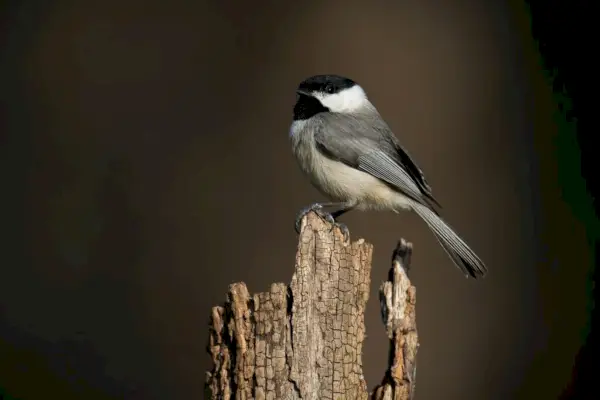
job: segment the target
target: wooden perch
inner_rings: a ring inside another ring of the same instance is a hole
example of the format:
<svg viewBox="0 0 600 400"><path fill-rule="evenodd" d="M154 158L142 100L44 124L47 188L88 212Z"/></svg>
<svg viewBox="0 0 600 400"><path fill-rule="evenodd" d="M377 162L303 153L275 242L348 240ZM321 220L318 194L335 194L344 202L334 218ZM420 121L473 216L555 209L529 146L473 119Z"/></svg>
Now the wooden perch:
<svg viewBox="0 0 600 400"><path fill-rule="evenodd" d="M362 239L352 243L344 243L342 233L311 212L303 221L296 257L295 270L290 285L274 282L268 292L250 295L245 283L230 284L226 304L212 308L208 349L212 357L213 367L206 378L206 399L264 399L368 399L369 394L362 370L362 346L365 335L364 313L369 294L371 265L373 247ZM380 287L382 314L391 343L389 363L381 385L377 387L372 396L376 400L399 400L412 399L416 374L415 361L418 344L415 320L415 288L411 285L407 275L412 245L402 240L394 253L389 280Z"/></svg>

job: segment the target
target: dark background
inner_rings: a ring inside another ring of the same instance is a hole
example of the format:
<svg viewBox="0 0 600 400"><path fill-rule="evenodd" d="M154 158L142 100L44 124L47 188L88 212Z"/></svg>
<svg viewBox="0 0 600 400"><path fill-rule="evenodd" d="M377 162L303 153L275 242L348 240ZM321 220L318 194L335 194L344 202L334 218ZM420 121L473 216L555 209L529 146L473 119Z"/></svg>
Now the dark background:
<svg viewBox="0 0 600 400"><path fill-rule="evenodd" d="M354 238L363 237L375 245L372 293L366 317L368 335L364 349L364 374L371 388L382 378L388 346L380 319L376 288L385 277L395 241L402 236L415 243L412 279L418 290L419 358L418 399L555 399L573 380L574 363L589 330L591 252L586 199L576 159L561 158L568 147L560 133L565 129L536 51L525 7L517 1L377 2L252 2L175 0L171 1L37 2L3 2L0 98L2 102L0 232L0 389L20 399L201 399L209 358L205 351L209 308L223 301L229 283L244 280L252 291L265 291L272 282L291 280L296 244L293 222L298 209L321 198L295 166L287 136L297 83L313 73L337 73L357 79L425 172L448 220L489 265L489 277L479 282L462 278L422 222L414 214L352 213L343 218Z"/></svg>

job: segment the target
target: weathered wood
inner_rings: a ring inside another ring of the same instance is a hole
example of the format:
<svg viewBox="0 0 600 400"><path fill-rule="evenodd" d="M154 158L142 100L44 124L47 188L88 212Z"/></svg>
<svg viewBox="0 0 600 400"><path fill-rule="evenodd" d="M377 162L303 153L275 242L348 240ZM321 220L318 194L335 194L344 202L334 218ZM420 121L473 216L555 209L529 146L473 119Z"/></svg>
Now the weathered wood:
<svg viewBox="0 0 600 400"><path fill-rule="evenodd" d="M382 383L374 391L372 400L404 400L413 399L416 379L416 356L419 345L416 324L415 308L416 302L416 288L412 286L408 276L412 251L412 244L401 239L393 255L392 260L392 267L389 274L389 280L380 285L380 300L383 320L390 343L390 357L388 369Z"/></svg>
<svg viewBox="0 0 600 400"><path fill-rule="evenodd" d="M206 376L207 399L367 399L369 395L362 371L362 344L365 336L364 313L369 294L371 263L373 247L361 239L353 243L345 243L341 232L322 220L312 212L303 221L296 257L295 271L289 286L282 283L274 283L268 292L251 295L243 282L230 285L226 304L212 308L209 349L213 362L213 368ZM403 273L396 255L390 280L382 285L382 312L392 343L392 355L402 352L402 356L390 358L396 362L414 364L416 349L416 330L414 326L414 289ZM400 393L407 384L404 379L411 379L414 385L414 367L405 368L399 364L390 364L386 378L378 390L382 393ZM396 396L389 399L410 399Z"/></svg>

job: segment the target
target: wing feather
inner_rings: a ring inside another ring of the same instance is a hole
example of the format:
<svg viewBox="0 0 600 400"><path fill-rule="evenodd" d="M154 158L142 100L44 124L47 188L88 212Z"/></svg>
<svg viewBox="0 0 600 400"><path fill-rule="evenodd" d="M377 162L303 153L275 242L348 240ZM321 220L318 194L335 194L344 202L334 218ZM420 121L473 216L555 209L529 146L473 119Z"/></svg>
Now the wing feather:
<svg viewBox="0 0 600 400"><path fill-rule="evenodd" d="M407 172L383 152L374 150L358 157L358 168L392 185L417 202L422 203L422 194L417 185Z"/></svg>

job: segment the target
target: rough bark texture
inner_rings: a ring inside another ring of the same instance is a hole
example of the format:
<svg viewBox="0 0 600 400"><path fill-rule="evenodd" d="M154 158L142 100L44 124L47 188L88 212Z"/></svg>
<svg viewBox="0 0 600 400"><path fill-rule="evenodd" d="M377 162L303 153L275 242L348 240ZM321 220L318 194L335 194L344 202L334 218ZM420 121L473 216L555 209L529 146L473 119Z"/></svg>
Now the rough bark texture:
<svg viewBox="0 0 600 400"><path fill-rule="evenodd" d="M251 295L243 282L230 285L225 306L212 307L209 350L213 360L213 369L207 373L206 388L206 399L367 399L369 395L362 371L362 344L365 336L364 313L369 294L372 246L361 239L353 243L344 243L341 232L319 218L312 212L304 220L299 240L294 273L290 285L274 282L268 292ZM394 258L390 281L381 285L382 313L392 343L390 364L383 382L374 395L381 394L377 399L408 399L414 385L414 360L417 345L414 321L414 288L410 284L397 249ZM410 246L402 242L409 251Z"/></svg>
<svg viewBox="0 0 600 400"><path fill-rule="evenodd" d="M372 398L376 400L400 400L413 399L415 389L416 373L416 356L419 344L416 326L415 306L416 302L416 288L411 285L408 275L412 250L412 245L402 239L393 254L391 268L388 281L383 283L380 288L380 297L382 316L390 343L390 357L388 369L381 385L376 388Z"/></svg>

